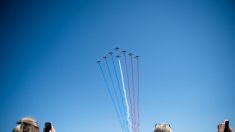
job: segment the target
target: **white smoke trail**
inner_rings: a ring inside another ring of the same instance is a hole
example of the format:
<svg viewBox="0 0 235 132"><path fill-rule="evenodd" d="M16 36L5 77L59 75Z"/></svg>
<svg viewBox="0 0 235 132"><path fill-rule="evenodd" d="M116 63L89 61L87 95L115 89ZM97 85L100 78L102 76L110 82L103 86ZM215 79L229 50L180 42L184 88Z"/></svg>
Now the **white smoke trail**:
<svg viewBox="0 0 235 132"><path fill-rule="evenodd" d="M124 81L122 70L120 59L119 57L118 59L119 65L121 76L122 81L123 91L125 99L126 108L128 109L126 109L127 113L127 119L129 127L130 132L132 132L132 124L130 120L129 106L128 103L126 93Z"/></svg>

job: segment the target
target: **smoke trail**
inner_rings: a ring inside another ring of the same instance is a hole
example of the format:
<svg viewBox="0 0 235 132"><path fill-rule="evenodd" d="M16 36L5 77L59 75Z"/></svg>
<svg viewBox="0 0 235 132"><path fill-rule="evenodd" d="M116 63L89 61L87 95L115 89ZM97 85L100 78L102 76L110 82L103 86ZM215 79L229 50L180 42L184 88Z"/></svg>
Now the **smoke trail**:
<svg viewBox="0 0 235 132"><path fill-rule="evenodd" d="M126 74L128 85L128 92L130 107L130 114L132 122L132 130L134 129L133 126L134 128L133 123L133 116L132 101L131 92L129 75L128 73L129 73L127 64L126 55L126 51L123 51L124 56L124 60L125 64Z"/></svg>
<svg viewBox="0 0 235 132"><path fill-rule="evenodd" d="M139 95L140 89L139 85L140 87L139 82L140 75L139 72L140 74L139 65L139 59L138 61L139 56L136 56L137 68L137 80L138 78L137 83L138 81L137 88L137 110L138 114L137 123L137 128L138 132L139 132L140 126L140 115L139 110L140 112L139 101Z"/></svg>
<svg viewBox="0 0 235 132"><path fill-rule="evenodd" d="M117 100L118 107L121 117L122 121L124 118L122 114L122 111L119 101L116 89L114 85L114 81L113 81L110 69L106 59L105 58L106 65L108 70L109 76L111 80L112 85L114 90L115 96ZM124 127L126 126L123 124L124 122L121 124L125 126ZM116 70L115 69L115 71L116 71Z"/></svg>
<svg viewBox="0 0 235 132"><path fill-rule="evenodd" d="M135 94L134 78L134 68L132 58L133 53L132 55L132 53L128 54L130 55L131 62L132 76L132 82L133 96L133 101L134 109L133 107L134 115L134 131L136 131L136 108L135 104L136 106L135 99L136 99Z"/></svg>
<svg viewBox="0 0 235 132"><path fill-rule="evenodd" d="M116 68L114 61L113 56L114 55L110 54L112 59L113 66L115 75L116 76L116 80L118 85L118 91L120 96L122 108L123 108L122 110L121 108L123 115L124 113L124 117L125 119L126 115L124 108L125 108L123 101L124 103L123 99L124 100L122 95L122 91L121 93L122 89L121 91L120 80L119 81L118 76Z"/></svg>
<svg viewBox="0 0 235 132"><path fill-rule="evenodd" d="M127 118L129 129L131 132L132 132L132 128L131 130L132 125L130 119L129 107L127 99L125 87L123 75L122 70L120 59L119 57L118 59L119 65L121 76L123 89L123 93L125 98L126 108L127 114Z"/></svg>
<svg viewBox="0 0 235 132"><path fill-rule="evenodd" d="M119 120L119 122L121 126L121 127L124 131L123 125L122 127L122 123L119 112L118 111L117 106L114 100L114 98L112 94L111 90L109 86L106 78L103 70L99 62L98 63L99 67L104 81L107 89L108 89L108 92L111 98L112 103L114 106L116 114Z"/></svg>
<svg viewBox="0 0 235 132"><path fill-rule="evenodd" d="M117 115L123 132L139 132L140 130L140 76L140 72L138 56L134 57L132 53L127 54L130 56L130 60L127 60L126 53L126 51L122 51L124 58L125 65L124 67L126 68L122 69L122 65L121 59L119 55L119 48L115 48L116 53L117 57L117 60L113 58L113 52L109 52L110 58L112 60L108 60L106 56L102 58L104 58L106 64L105 68L104 72L102 68L102 64L98 63L107 88L112 100L113 105L114 103L115 110ZM126 85L126 81L128 84L128 90ZM133 59L137 59L135 61L135 63Z"/></svg>

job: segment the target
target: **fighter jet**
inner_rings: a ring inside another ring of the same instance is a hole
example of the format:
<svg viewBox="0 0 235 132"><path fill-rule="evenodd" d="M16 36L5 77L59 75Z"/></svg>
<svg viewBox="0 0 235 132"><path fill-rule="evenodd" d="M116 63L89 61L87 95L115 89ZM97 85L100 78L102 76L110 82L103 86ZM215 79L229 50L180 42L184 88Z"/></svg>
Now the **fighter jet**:
<svg viewBox="0 0 235 132"><path fill-rule="evenodd" d="M100 61L96 61L97 64L100 64L102 62Z"/></svg>
<svg viewBox="0 0 235 132"><path fill-rule="evenodd" d="M116 47L114 50L117 51L121 48Z"/></svg>
<svg viewBox="0 0 235 132"><path fill-rule="evenodd" d="M130 53L127 55L131 56L134 54Z"/></svg>
<svg viewBox="0 0 235 132"><path fill-rule="evenodd" d="M107 56L104 56L103 59L106 60L107 58Z"/></svg>
<svg viewBox="0 0 235 132"><path fill-rule="evenodd" d="M107 53L110 55L111 55L114 53L112 52Z"/></svg>

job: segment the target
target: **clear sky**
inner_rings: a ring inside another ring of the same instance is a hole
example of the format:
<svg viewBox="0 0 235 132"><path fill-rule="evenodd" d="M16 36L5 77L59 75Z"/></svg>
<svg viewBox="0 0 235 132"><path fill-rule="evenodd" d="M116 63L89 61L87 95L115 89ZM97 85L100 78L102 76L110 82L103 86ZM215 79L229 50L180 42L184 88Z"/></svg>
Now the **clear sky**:
<svg viewBox="0 0 235 132"><path fill-rule="evenodd" d="M43 1L1 1L0 6L1 15L0 22L0 105L0 131L9 132L14 128L17 120L24 116L33 116L38 120L41 130L45 121L52 121L58 132L111 132L121 132L111 100L95 61L117 46L123 49L134 52L141 56L140 63L140 88L141 132L152 132L155 123L162 122L170 123L175 132L216 132L216 124L227 118L231 121L231 125L235 130L235 51L235 2L231 0L168 0L142 1Z"/></svg>

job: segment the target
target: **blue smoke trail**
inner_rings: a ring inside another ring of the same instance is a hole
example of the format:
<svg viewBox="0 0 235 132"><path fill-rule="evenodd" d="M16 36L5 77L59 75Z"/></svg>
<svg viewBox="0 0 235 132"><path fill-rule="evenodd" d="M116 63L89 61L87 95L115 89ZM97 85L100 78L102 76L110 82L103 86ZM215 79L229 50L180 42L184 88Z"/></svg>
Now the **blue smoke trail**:
<svg viewBox="0 0 235 132"><path fill-rule="evenodd" d="M121 118L117 108L117 106L115 102L114 97L113 98L111 90L109 86L106 78L103 70L100 64L98 64L102 75L104 81L107 89L108 89L108 92L111 98L113 104L115 108L116 114L118 116L119 122L121 126L121 127L124 131L122 120L121 122Z"/></svg>
<svg viewBox="0 0 235 132"><path fill-rule="evenodd" d="M127 125L123 124L124 122L125 122L124 118L125 119L125 117L123 117L122 113L123 113L121 108L117 93L116 89L114 85L114 81L113 81L110 69L106 59L105 60L108 71L111 81L111 83L113 87L116 99L117 99L118 108L120 112L121 118L123 122L122 124L122 125L124 125L124 126L126 130L126 126ZM116 72L115 71L116 78L117 76ZM116 71L116 69L114 70Z"/></svg>
<svg viewBox="0 0 235 132"><path fill-rule="evenodd" d="M116 76L116 80L118 85L118 90L121 101L122 109L121 109L123 114L125 115L123 115L124 117L125 120L126 118L126 113L124 109L125 107L123 101L124 103L124 101L121 90L120 81L118 78L118 76L116 68L112 54L111 55L112 60L115 76ZM129 131L128 125L128 121L126 120L125 121L125 127L127 127L127 131Z"/></svg>

